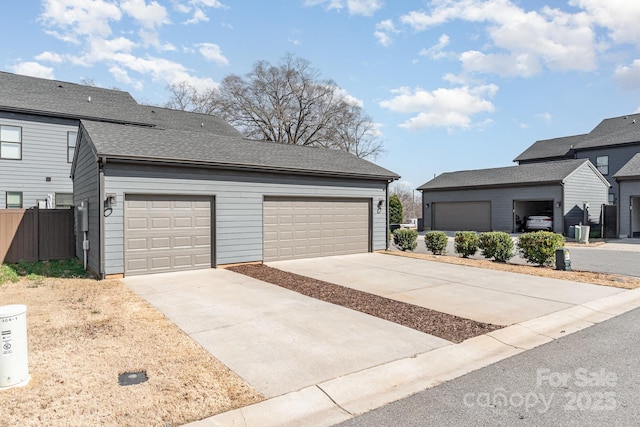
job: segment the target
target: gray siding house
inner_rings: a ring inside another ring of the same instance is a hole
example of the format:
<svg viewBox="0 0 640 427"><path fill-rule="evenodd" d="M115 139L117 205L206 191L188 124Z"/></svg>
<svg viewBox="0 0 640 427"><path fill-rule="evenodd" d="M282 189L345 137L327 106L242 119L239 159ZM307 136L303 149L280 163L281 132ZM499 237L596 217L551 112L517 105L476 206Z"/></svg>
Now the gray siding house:
<svg viewBox="0 0 640 427"><path fill-rule="evenodd" d="M552 162L534 163L508 167L454 172L442 174L417 188L422 192L422 207L425 227L434 230L461 231L466 230L519 232L527 215L545 214L553 218L554 232L568 234L569 227L581 223L600 223L601 205L607 203L609 183L587 159L577 159Z"/></svg>
<svg viewBox="0 0 640 427"><path fill-rule="evenodd" d="M640 181L629 179L629 174L633 169L633 164L627 165L640 150L640 113L605 119L588 134L538 141L513 160L521 165L567 159L589 159L608 181L611 185L608 196L608 204L618 205L618 234L623 237L634 235L627 210L633 208L628 195L633 193L640 194ZM625 180L625 188L620 188L619 183Z"/></svg>
<svg viewBox="0 0 640 427"><path fill-rule="evenodd" d="M0 208L28 208L33 206L54 207L68 207L72 205L72 184L70 173L80 118L97 118L122 123L143 123L154 124L144 117L149 115L140 109L138 103L126 92L18 75L0 71Z"/></svg>
<svg viewBox="0 0 640 427"><path fill-rule="evenodd" d="M88 268L101 277L139 274L211 267L225 264L354 253L385 249L387 245L387 190L389 182L399 178L396 174L346 152L248 140L238 136L205 132L197 122L194 129L152 128L141 126L82 120L72 172L75 205L87 208L86 225L80 224L77 249L86 259Z"/></svg>
<svg viewBox="0 0 640 427"><path fill-rule="evenodd" d="M614 176L618 184L619 204L620 208L619 215L619 230L620 234L636 238L640 237L640 154L635 154Z"/></svg>

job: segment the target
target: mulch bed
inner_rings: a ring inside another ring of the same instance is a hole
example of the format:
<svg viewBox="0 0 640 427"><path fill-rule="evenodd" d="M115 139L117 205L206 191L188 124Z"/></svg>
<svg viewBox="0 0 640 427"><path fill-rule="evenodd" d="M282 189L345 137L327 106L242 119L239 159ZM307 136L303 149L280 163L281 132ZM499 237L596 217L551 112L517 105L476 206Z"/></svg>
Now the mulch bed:
<svg viewBox="0 0 640 427"><path fill-rule="evenodd" d="M265 282L271 283L307 296L355 310L457 343L476 336L482 335L503 327L471 320L371 294L331 283L280 270L261 264L248 264L229 267L229 270L246 275Z"/></svg>

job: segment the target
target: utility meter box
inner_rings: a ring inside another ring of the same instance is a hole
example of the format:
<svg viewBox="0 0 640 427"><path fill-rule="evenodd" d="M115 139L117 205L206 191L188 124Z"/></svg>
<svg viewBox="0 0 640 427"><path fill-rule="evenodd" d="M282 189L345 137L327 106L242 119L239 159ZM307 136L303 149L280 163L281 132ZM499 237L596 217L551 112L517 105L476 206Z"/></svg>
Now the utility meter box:
<svg viewBox="0 0 640 427"><path fill-rule="evenodd" d="M15 305L0 306L0 389L26 385L30 380L28 364L27 332L26 319L26 305L13 304Z"/></svg>
<svg viewBox="0 0 640 427"><path fill-rule="evenodd" d="M571 271L571 263L570 252L567 248L556 249L555 255L556 257L556 270L560 270Z"/></svg>

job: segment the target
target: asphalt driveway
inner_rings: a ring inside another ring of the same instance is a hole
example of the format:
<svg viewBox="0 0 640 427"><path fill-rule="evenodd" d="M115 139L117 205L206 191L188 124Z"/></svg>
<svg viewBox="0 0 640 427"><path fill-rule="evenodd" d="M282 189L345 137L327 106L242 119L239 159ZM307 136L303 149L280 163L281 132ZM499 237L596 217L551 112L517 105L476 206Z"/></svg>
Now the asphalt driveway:
<svg viewBox="0 0 640 427"><path fill-rule="evenodd" d="M482 322L504 325L515 324L611 295L623 292L622 289L506 272L408 258L375 253L271 262L269 266L367 292Z"/></svg>
<svg viewBox="0 0 640 427"><path fill-rule="evenodd" d="M123 279L125 284L148 301L202 346L266 396L273 397L374 366L420 354L451 343L445 340L358 312L321 301L223 269L209 269L186 272L135 276Z"/></svg>

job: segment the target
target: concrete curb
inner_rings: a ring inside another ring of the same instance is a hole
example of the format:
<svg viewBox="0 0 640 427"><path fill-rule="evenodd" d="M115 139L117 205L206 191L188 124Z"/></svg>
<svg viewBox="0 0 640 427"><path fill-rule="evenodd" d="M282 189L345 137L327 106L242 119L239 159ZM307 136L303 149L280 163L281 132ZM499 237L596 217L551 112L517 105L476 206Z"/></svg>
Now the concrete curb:
<svg viewBox="0 0 640 427"><path fill-rule="evenodd" d="M640 289L627 291L517 324L455 344L451 344L431 351L370 368L276 397L259 403L220 414L188 425L192 427L227 426L331 426L386 404L406 397L520 353L640 307Z"/></svg>

